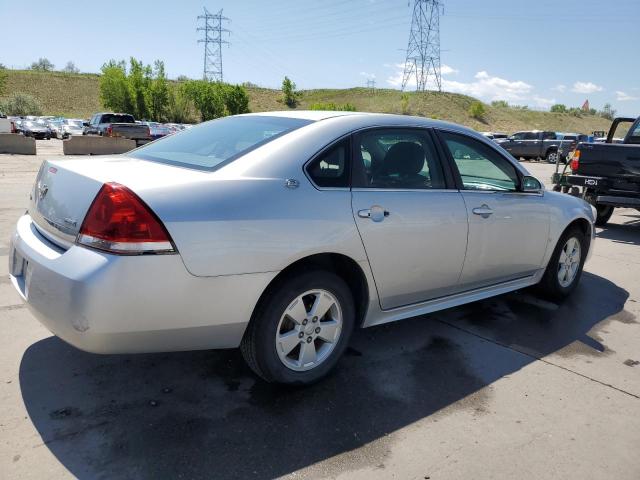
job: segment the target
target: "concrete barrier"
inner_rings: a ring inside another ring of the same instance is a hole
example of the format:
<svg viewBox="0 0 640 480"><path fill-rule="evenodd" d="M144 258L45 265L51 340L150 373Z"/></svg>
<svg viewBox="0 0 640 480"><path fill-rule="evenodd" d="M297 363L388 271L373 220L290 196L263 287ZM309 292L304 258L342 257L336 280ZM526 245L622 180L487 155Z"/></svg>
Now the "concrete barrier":
<svg viewBox="0 0 640 480"><path fill-rule="evenodd" d="M0 135L0 153L5 153L29 155L36 155L36 144L35 139L18 134L4 133Z"/></svg>
<svg viewBox="0 0 640 480"><path fill-rule="evenodd" d="M121 138L105 137L89 135L85 136L73 136L68 139L63 141L63 153L66 155L94 155L117 154L124 153L136 148L136 144L135 140Z"/></svg>

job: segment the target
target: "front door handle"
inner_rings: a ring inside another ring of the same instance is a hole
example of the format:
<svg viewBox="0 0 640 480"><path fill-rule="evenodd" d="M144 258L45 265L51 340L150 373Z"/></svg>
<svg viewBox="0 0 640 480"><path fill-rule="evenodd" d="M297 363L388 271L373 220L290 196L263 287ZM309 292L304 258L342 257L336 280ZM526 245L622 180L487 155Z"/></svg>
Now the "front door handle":
<svg viewBox="0 0 640 480"><path fill-rule="evenodd" d="M381 222L385 217L389 216L389 212L382 207L378 205L374 205L369 209L363 209L358 211L358 216L361 218L368 218L375 222Z"/></svg>
<svg viewBox="0 0 640 480"><path fill-rule="evenodd" d="M488 218L489 216L493 214L493 210L490 208L485 204L484 203L481 207L477 207L472 210L473 214L481 216L484 218Z"/></svg>

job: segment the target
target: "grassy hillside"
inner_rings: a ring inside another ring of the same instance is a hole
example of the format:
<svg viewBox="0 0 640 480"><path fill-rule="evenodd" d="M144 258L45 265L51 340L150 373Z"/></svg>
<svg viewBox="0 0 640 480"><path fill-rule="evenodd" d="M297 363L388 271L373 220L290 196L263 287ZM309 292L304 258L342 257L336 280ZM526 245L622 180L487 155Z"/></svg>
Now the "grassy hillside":
<svg viewBox="0 0 640 480"><path fill-rule="evenodd" d="M569 114L560 114L511 108L495 108L487 105L483 122L473 118L468 113L469 107L475 99L464 95L448 93L430 92L421 93L409 92L406 113L460 123L481 131L496 131L511 132L523 129L543 129L589 133L595 130L607 130L610 124L608 120L595 116L576 117ZM30 94L38 98L43 106L45 114L60 115L85 118L102 109L99 99L98 84L98 74L67 74L59 72L44 72L8 70L7 94L21 92ZM305 109L316 103L333 103L340 105L348 103L355 106L356 110L389 113L403 113L402 91L379 88L374 94L363 87L343 90L331 89L302 91L298 109ZM282 110L287 108L281 101L281 91L261 88L248 88L251 111L263 111Z"/></svg>

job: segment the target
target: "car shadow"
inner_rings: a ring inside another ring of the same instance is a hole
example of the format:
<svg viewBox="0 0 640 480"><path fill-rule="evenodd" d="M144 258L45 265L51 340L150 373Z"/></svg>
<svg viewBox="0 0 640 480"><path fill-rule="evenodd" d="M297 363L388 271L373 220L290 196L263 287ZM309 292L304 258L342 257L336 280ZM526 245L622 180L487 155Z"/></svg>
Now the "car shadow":
<svg viewBox="0 0 640 480"><path fill-rule="evenodd" d="M611 240L616 243L620 243L636 245L640 245L639 226L640 228L640 213L626 213L634 210L625 210L624 213L616 215L614 218L615 223L610 222L597 233L597 237Z"/></svg>
<svg viewBox="0 0 640 480"><path fill-rule="evenodd" d="M438 417L460 409L483 412L491 401L491 391L482 388L550 353L579 342L597 354L604 348L588 334L595 326L622 313L628 293L606 279L585 273L577 291L561 305L549 304L524 291L401 322L358 331L334 375L309 388L281 388L255 379L236 350L144 355L95 355L82 352L51 336L27 348L20 365L19 378L24 405L44 444L76 478L273 478L307 467L320 469L318 475L332 475L369 466L382 468L394 440L388 434L422 419Z"/></svg>

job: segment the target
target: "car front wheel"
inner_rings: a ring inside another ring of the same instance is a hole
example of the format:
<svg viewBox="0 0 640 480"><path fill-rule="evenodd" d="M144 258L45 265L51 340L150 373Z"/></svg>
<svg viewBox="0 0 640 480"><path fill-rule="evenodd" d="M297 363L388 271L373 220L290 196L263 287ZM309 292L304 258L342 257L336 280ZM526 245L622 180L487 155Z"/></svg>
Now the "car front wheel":
<svg viewBox="0 0 640 480"><path fill-rule="evenodd" d="M579 282L588 250L589 243L582 230L576 226L566 230L560 238L553 253L539 286L544 295L556 300L561 300L567 297L576 287Z"/></svg>
<svg viewBox="0 0 640 480"><path fill-rule="evenodd" d="M553 164L557 163L558 159L558 152L554 150L550 150L552 151L547 152L546 157L546 161L549 163Z"/></svg>
<svg viewBox="0 0 640 480"><path fill-rule="evenodd" d="M355 309L350 289L340 277L328 271L311 271L286 278L271 289L257 307L241 343L241 350L246 362L254 372L268 382L297 385L311 384L326 376L335 366L347 346L355 321Z"/></svg>

